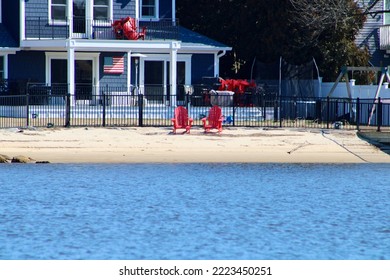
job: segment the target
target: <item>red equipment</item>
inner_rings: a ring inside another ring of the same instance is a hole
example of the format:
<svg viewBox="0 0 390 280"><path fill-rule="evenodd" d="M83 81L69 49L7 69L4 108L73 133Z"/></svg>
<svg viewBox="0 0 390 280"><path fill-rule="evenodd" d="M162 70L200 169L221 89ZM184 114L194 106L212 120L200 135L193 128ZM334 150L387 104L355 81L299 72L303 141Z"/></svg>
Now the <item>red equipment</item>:
<svg viewBox="0 0 390 280"><path fill-rule="evenodd" d="M237 79L229 79L225 80L221 78L219 78L221 84L218 90L226 90L235 92L237 94L244 94L247 90L248 92L248 88L254 88L256 87L256 83L254 81L248 82L247 80Z"/></svg>
<svg viewBox="0 0 390 280"><path fill-rule="evenodd" d="M138 32L137 29L136 21L135 19L130 17L125 17L127 18L122 18L121 20L117 20L111 25L114 29L115 35L117 39L121 39L126 38L129 40L133 40L144 39L145 37L146 31L146 27L143 27L141 32Z"/></svg>
<svg viewBox="0 0 390 280"><path fill-rule="evenodd" d="M250 81L239 79L229 79L225 80L219 77L220 85L218 89L219 90L225 90L230 91L235 93L234 96L234 102L236 106L252 106L251 96L255 91L256 87L256 83L253 80L249 82Z"/></svg>

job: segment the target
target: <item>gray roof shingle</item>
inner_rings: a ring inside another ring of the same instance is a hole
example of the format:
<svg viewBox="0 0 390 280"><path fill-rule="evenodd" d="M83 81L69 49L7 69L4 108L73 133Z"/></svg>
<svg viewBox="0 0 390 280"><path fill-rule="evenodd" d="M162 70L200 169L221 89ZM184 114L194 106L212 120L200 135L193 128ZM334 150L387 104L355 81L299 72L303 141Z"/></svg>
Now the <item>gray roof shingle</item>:
<svg viewBox="0 0 390 280"><path fill-rule="evenodd" d="M208 47L217 48L230 49L230 47L224 44L198 33L188 29L184 27L180 27L180 38L182 42L182 44L187 46Z"/></svg>

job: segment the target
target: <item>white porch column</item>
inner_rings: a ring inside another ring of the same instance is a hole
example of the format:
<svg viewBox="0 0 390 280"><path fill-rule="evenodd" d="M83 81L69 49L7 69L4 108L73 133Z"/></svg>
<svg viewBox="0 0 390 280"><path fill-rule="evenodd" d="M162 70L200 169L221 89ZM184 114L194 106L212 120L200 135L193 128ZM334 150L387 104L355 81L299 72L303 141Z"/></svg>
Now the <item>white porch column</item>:
<svg viewBox="0 0 390 280"><path fill-rule="evenodd" d="M222 51L214 54L214 77L219 77L220 72L220 68L219 66L220 62L220 58L226 54L226 51L224 50Z"/></svg>
<svg viewBox="0 0 390 280"><path fill-rule="evenodd" d="M141 1L135 1L135 17L138 21L140 17L140 11L139 2Z"/></svg>
<svg viewBox="0 0 390 280"><path fill-rule="evenodd" d="M26 40L25 39L25 1L20 1L20 15L19 13L20 19L20 41Z"/></svg>
<svg viewBox="0 0 390 280"><path fill-rule="evenodd" d="M72 37L73 29L73 0L67 0L67 16L69 27L69 37L67 38L71 38Z"/></svg>
<svg viewBox="0 0 390 280"><path fill-rule="evenodd" d="M172 22L175 22L176 20L176 0L172 0Z"/></svg>
<svg viewBox="0 0 390 280"><path fill-rule="evenodd" d="M177 105L177 51L180 46L180 44L176 42L172 42L171 46L170 55L170 101L170 105L174 107Z"/></svg>
<svg viewBox="0 0 390 280"><path fill-rule="evenodd" d="M68 45L67 56L67 78L68 88L68 92L70 95L70 104L73 105L75 104L75 51L73 47L69 46ZM72 43L71 40L70 43Z"/></svg>
<svg viewBox="0 0 390 280"><path fill-rule="evenodd" d="M219 75L219 57L217 53L215 53L214 56L214 77L218 77Z"/></svg>
<svg viewBox="0 0 390 280"><path fill-rule="evenodd" d="M2 78L7 79L8 79L8 54L5 54L3 60L4 58L3 63L4 77Z"/></svg>
<svg viewBox="0 0 390 280"><path fill-rule="evenodd" d="M132 75L131 68L131 59L132 55L131 51L128 51L127 54L127 93L130 94L131 94L131 73Z"/></svg>

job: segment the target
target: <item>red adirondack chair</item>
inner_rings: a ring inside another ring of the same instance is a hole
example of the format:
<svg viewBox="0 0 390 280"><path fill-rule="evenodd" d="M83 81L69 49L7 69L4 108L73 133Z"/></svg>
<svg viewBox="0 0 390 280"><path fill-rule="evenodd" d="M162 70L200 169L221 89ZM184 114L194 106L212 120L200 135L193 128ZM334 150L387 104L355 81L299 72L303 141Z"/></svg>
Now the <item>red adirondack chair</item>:
<svg viewBox="0 0 390 280"><path fill-rule="evenodd" d="M174 118L171 119L173 124L173 133L176 133L176 130L179 129L185 129L185 133L190 133L190 130L192 125L193 119L188 117L188 113L186 108L182 106L179 106L175 109L174 114Z"/></svg>
<svg viewBox="0 0 390 280"><path fill-rule="evenodd" d="M222 127L223 117L221 108L218 106L214 106L210 109L208 117L202 119L203 125L205 132L209 132L212 129L216 129L219 131L217 132L222 132Z"/></svg>

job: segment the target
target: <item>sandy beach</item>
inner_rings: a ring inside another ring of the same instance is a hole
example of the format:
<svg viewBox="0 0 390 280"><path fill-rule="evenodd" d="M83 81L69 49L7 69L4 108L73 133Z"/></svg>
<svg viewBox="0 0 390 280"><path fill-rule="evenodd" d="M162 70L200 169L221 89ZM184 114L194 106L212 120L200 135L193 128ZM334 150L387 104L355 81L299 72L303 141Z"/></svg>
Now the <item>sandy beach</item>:
<svg viewBox="0 0 390 280"><path fill-rule="evenodd" d="M173 163L202 162L236 162L259 163L267 162L306 163L390 163L390 156L357 136L355 131L307 129L249 128L226 127L221 134L215 133L204 134L203 129L195 127L191 130L191 134L173 134L170 127L157 128L153 127L107 128L37 128L21 129L13 128L0 130L0 154L11 158L21 156L30 158L32 162L40 161L54 163L136 163L147 162L161 163L166 162Z"/></svg>

